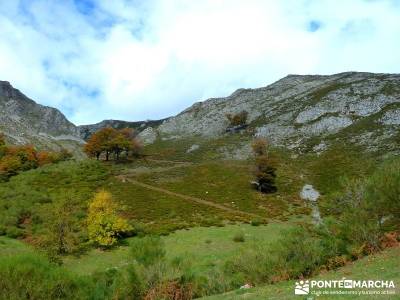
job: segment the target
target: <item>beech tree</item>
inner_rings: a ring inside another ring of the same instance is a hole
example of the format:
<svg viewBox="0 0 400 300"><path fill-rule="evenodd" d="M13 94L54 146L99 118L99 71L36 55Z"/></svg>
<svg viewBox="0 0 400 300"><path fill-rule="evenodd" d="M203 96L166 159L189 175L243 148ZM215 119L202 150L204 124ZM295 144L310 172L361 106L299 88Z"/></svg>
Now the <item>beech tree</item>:
<svg viewBox="0 0 400 300"><path fill-rule="evenodd" d="M127 158L130 153L135 154L141 151L141 145L136 136L133 129L126 128L119 130L109 127L100 130L93 134L87 142L84 148L85 153L90 157L96 157L97 161L104 152L106 161L108 161L110 157L110 154L114 154L115 159L119 160L121 153L125 151Z"/></svg>

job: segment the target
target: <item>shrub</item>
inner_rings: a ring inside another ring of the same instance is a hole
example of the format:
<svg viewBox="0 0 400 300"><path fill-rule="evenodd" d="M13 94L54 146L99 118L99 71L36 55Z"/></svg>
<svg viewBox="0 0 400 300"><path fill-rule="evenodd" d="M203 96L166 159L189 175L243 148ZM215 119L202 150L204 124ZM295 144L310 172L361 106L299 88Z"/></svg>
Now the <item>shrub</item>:
<svg viewBox="0 0 400 300"><path fill-rule="evenodd" d="M5 139L4 134L0 132L0 147L5 145Z"/></svg>
<svg viewBox="0 0 400 300"><path fill-rule="evenodd" d="M65 270L49 263L45 258L35 254L24 254L0 258L0 299L89 299L95 286L89 279L77 278L76 275L72 275ZM105 293L105 287L102 287L103 292Z"/></svg>
<svg viewBox="0 0 400 300"><path fill-rule="evenodd" d="M267 155L268 153L268 141L264 138L256 138L253 142L251 146L252 146L253 153L257 156Z"/></svg>
<svg viewBox="0 0 400 300"><path fill-rule="evenodd" d="M97 245L107 247L115 244L121 235L126 234L132 230L132 228L125 219L122 218L117 215L117 206L114 202L110 193L105 191L99 191L94 197L89 205L87 221L89 240Z"/></svg>
<svg viewBox="0 0 400 300"><path fill-rule="evenodd" d="M325 256L324 249L321 245L319 240L311 235L308 231L302 228L296 228L286 232L273 249L278 257L278 269L282 270L281 276L289 278L298 278L312 275L321 265L325 263Z"/></svg>
<svg viewBox="0 0 400 300"><path fill-rule="evenodd" d="M131 246L130 250L131 252L131 256L140 264L147 266L153 265L165 258L166 250L165 252L164 244L160 237L156 236L146 236L141 238L135 239Z"/></svg>
<svg viewBox="0 0 400 300"><path fill-rule="evenodd" d="M259 226L261 225L263 221L259 218L255 218L257 219L252 219L250 223L252 227L253 226Z"/></svg>
<svg viewBox="0 0 400 300"><path fill-rule="evenodd" d="M400 161L398 159L383 163L370 177L351 181L346 181L343 188L344 192L334 196L328 199L327 209L336 215L336 221L330 222L329 226L333 227L336 236L342 240L350 246L347 253L355 258L381 249L381 239L385 232L399 229L400 221Z"/></svg>
<svg viewBox="0 0 400 300"><path fill-rule="evenodd" d="M6 231L6 235L11 238L19 238L24 236L24 231L22 229L15 227L8 227Z"/></svg>
<svg viewBox="0 0 400 300"><path fill-rule="evenodd" d="M231 278L234 287L239 288L245 281L253 284L264 283L269 283L273 281L272 279L275 275L276 262L270 250L263 245L252 244L245 249L238 255L226 261L223 268L224 274L227 277Z"/></svg>
<svg viewBox="0 0 400 300"><path fill-rule="evenodd" d="M244 110L236 114L226 114L226 116L230 123L230 126L236 126L245 125L247 121L248 116L248 112Z"/></svg>
<svg viewBox="0 0 400 300"><path fill-rule="evenodd" d="M252 145L253 150L255 157L255 173L257 185L257 189L262 192L267 193L271 193L276 192L277 189L275 184L276 172L275 164L269 156L267 147L268 145L267 140L259 138L254 141Z"/></svg>
<svg viewBox="0 0 400 300"><path fill-rule="evenodd" d="M233 238L233 241L236 242L245 242L245 237L243 233L244 232L239 232L235 234Z"/></svg>

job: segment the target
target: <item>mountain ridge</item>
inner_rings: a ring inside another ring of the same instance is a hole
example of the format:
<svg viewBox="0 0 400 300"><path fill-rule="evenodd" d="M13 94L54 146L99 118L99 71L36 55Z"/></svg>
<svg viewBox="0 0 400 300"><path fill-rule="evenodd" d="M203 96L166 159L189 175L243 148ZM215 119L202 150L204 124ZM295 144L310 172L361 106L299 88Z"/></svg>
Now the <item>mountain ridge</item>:
<svg viewBox="0 0 400 300"><path fill-rule="evenodd" d="M384 148L389 151L396 150L400 121L400 74L357 72L352 71L329 75L302 75L290 74L267 86L253 89L238 89L227 97L213 98L195 103L176 115L165 119L141 121L104 120L95 124L75 126L58 110L38 104L4 81L0 82L0 108L5 111L7 116L0 117L0 129L9 127L27 114L29 123L22 126L19 135L15 135L11 129L5 130L5 134L19 142L32 131L35 138L43 138L47 135L54 140L74 140L81 143L97 130L110 126L116 128L128 127L136 129L146 145L159 140L177 140L190 137L216 138L224 134L228 123L226 114L247 110L249 128L244 132L250 136L265 136L275 145L303 151L326 149L332 141L339 139L343 141L365 146L367 150L376 151ZM31 112L27 113L27 107L38 113L44 120L33 119ZM18 105L18 101L26 106Z"/></svg>

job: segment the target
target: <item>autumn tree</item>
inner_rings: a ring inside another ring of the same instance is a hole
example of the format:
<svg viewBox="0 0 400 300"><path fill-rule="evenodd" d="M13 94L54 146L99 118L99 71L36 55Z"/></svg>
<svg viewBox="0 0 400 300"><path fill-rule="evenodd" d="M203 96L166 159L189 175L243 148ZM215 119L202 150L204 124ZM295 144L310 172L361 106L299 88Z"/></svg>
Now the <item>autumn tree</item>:
<svg viewBox="0 0 400 300"><path fill-rule="evenodd" d="M137 138L135 133L132 129L126 128L119 130L109 127L100 130L93 134L87 142L84 148L85 153L90 157L96 157L98 160L103 152L107 161L109 160L110 154L114 154L115 158L118 160L122 152L125 152L127 157L130 153L135 154L140 152L141 145Z"/></svg>
<svg viewBox="0 0 400 300"><path fill-rule="evenodd" d="M90 241L100 246L104 247L113 246L121 235L126 234L132 230L131 226L128 224L127 220L117 215L117 206L113 199L112 195L106 191L97 192L89 205L87 221L87 226L89 238Z"/></svg>
<svg viewBox="0 0 400 300"><path fill-rule="evenodd" d="M96 157L97 160L99 160L100 156L103 151L102 146L101 136L98 134L93 134L84 146L84 152L90 157Z"/></svg>
<svg viewBox="0 0 400 300"><path fill-rule="evenodd" d="M266 139L262 138L257 138L252 145L253 152L255 156L255 172L256 180L255 184L258 190L264 193L274 193L277 189L275 183L276 174L276 170L273 160L269 157L268 152L268 143Z"/></svg>
<svg viewBox="0 0 400 300"><path fill-rule="evenodd" d="M134 156L137 156L141 154L143 147L142 143L141 142L137 137L136 131L133 129L129 128L125 128L120 130L121 133L129 142L124 150L126 151L127 156L130 154Z"/></svg>
<svg viewBox="0 0 400 300"><path fill-rule="evenodd" d="M24 171L35 168L44 164L53 163L61 161L70 158L71 154L66 150L62 150L59 152L39 151L32 145L22 145L18 146L8 145L5 142L4 137L0 132L0 178L6 179L11 176L16 175L20 171Z"/></svg>

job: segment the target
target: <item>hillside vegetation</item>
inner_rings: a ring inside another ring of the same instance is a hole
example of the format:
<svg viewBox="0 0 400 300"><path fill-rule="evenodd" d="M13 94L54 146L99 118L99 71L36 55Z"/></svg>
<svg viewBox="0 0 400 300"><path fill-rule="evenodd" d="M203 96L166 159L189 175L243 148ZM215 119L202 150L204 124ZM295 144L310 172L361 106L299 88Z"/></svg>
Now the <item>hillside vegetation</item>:
<svg viewBox="0 0 400 300"><path fill-rule="evenodd" d="M398 280L400 275L392 266L397 265L400 236L400 174L398 118L398 74L343 73L330 76L289 76L265 88L240 90L226 98L212 99L196 104L178 115L159 122L127 124L137 131L119 128L123 122L113 121L82 127L88 142L84 148L90 159L55 159L34 147L16 146L4 151L5 144L0 142L0 171L4 169L3 159L21 164L0 183L0 299L165 299L184 300L222 294L210 299L236 299L291 298L294 280L308 278L332 278L346 274L387 278ZM8 86L0 101L19 101L33 107L35 103ZM60 117L65 130L48 134L69 133L80 135L77 128ZM310 184L318 195L314 201L301 196L300 192ZM7 142L14 133L7 130ZM316 210L321 222L314 222ZM256 288L238 290L244 285ZM32 130L33 139L40 134Z"/></svg>

